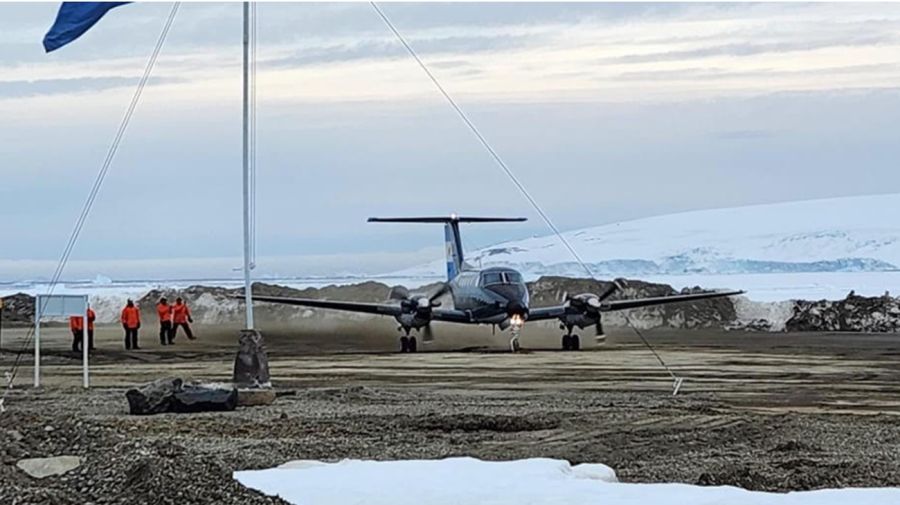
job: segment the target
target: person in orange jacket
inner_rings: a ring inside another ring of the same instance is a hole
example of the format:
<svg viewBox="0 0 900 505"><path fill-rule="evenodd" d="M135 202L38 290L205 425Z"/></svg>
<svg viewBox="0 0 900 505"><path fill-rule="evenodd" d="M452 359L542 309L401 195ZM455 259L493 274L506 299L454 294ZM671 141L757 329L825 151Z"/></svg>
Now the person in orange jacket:
<svg viewBox="0 0 900 505"><path fill-rule="evenodd" d="M172 305L168 304L167 299L162 297L156 307L160 326L159 335L160 345L170 345L174 344L173 340L174 336L172 332Z"/></svg>
<svg viewBox="0 0 900 505"><path fill-rule="evenodd" d="M195 338L189 324L193 322L190 310L181 297L178 297L172 307L172 318L173 322L171 334L170 344L173 343L178 328L182 327L188 339L194 340Z"/></svg>
<svg viewBox="0 0 900 505"><path fill-rule="evenodd" d="M140 318L140 310L136 307L131 299L128 299L125 307L123 308L120 319L125 331L125 336L124 341L126 350L139 350L138 341L138 331L141 325Z"/></svg>
<svg viewBox="0 0 900 505"><path fill-rule="evenodd" d="M70 316L69 325L73 335L72 352L80 352L82 348L84 337L83 316L79 315L77 316ZM94 343L94 322L96 318L95 313L89 306L87 310L88 328L88 349L91 351L95 350Z"/></svg>
<svg viewBox="0 0 900 505"><path fill-rule="evenodd" d="M83 317L81 316L71 316L69 319L69 327L73 337L72 344L72 351L76 353L80 351L80 346L84 336Z"/></svg>

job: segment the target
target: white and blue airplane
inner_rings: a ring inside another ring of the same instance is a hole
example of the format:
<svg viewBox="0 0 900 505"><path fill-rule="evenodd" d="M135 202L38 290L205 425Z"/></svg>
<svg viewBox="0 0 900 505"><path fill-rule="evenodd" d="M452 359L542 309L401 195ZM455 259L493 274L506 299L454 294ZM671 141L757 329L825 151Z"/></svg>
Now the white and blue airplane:
<svg viewBox="0 0 900 505"><path fill-rule="evenodd" d="M383 315L394 317L399 324L401 352L417 352L417 338L410 332L415 329L426 343L433 340L430 323L436 321L466 324L489 324L504 330L511 328L510 349L516 352L519 348L518 336L522 325L527 321L558 319L565 332L561 340L562 350L580 350L580 336L572 333L574 328L596 327L597 339L603 338L602 313L612 311L663 304L693 301L742 294L742 291L709 292L634 299L608 300L622 285L620 280L614 281L609 288L599 294L587 293L569 297L560 305L548 307L530 308L528 289L521 274L514 269L505 267L477 268L465 263L459 229L459 223L522 222L524 218L466 217L452 215L448 217L369 218L369 222L416 223L443 223L445 227L445 240L447 260L447 280L435 292L428 294L411 294L406 288L396 287L392 289L389 303L374 303L253 295L255 301ZM453 303L453 308L443 308L437 299L449 293Z"/></svg>

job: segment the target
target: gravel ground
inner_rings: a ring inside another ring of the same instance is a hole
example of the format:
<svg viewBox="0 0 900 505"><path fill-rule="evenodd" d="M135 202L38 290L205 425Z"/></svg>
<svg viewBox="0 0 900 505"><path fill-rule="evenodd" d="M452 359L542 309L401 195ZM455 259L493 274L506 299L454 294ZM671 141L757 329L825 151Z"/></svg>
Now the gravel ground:
<svg viewBox="0 0 900 505"><path fill-rule="evenodd" d="M216 353L143 354L122 365L111 362L129 358L122 353L98 357L97 388L88 391L57 384L45 390L12 389L0 421L0 504L148 503L283 503L240 486L231 477L231 471L271 467L295 459L379 459L436 458L465 455L494 460L545 456L579 462L600 462L613 466L622 481L730 484L750 489L780 491L850 486L900 486L900 370L895 363L900 342L883 336L785 335L767 337L663 334L655 337L659 350L687 380L680 396L671 397L668 378L634 342L613 336L606 349L597 352L520 354L434 353L412 356L356 354L290 356L276 341L269 351L280 396L274 405L226 413L129 417L123 388L108 385L190 371L194 376L216 380L229 373L228 351ZM65 455L84 457L83 466L64 475L35 480L14 466L20 458ZM61 357L45 371L49 377L71 372L77 379L78 365Z"/></svg>

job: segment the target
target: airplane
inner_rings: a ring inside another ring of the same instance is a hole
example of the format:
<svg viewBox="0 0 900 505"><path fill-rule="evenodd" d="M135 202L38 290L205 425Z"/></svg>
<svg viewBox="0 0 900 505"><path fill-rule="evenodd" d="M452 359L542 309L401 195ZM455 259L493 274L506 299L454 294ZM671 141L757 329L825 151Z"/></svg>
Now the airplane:
<svg viewBox="0 0 900 505"><path fill-rule="evenodd" d="M511 329L510 351L520 351L519 334L524 322L559 319L561 329L566 331L561 340L561 350L576 351L581 347L580 336L572 333L575 327L583 329L594 325L598 341L604 338L601 313L662 304L692 301L738 295L744 291L709 292L634 299L607 300L617 291L623 288L623 280L615 280L610 287L600 293L587 293L566 297L565 302L557 306L529 308L529 292L521 274L513 268L504 267L476 268L466 262L463 253L459 223L524 222L527 218L479 217L464 217L452 215L448 217L419 217L369 218L367 222L388 223L431 223L444 224L445 234L447 279L435 292L415 294L402 287L393 287L389 296L391 303L374 303L253 295L255 301L391 316L399 323L401 353L413 353L417 351L416 335L409 335L413 329L421 336L424 343L432 342L431 321L439 321L466 324L489 324L502 330ZM442 308L438 298L449 293L453 303L453 308Z"/></svg>

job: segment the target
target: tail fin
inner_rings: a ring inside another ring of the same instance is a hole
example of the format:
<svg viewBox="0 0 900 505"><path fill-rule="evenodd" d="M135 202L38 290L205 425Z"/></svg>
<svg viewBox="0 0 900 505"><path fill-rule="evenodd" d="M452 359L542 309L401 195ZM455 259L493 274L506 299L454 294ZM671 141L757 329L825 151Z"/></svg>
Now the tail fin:
<svg viewBox="0 0 900 505"><path fill-rule="evenodd" d="M463 268L464 264L464 260L458 224L458 222L447 222L445 225L445 246L446 256L447 278L448 282L453 280L460 272Z"/></svg>
<svg viewBox="0 0 900 505"><path fill-rule="evenodd" d="M448 217L431 217L369 218L369 222L427 223L445 223L445 243L447 263L447 273L448 281L453 280L465 267L462 245L459 229L459 223L512 222L519 222L526 221L526 218L467 217L466 217L452 215Z"/></svg>

